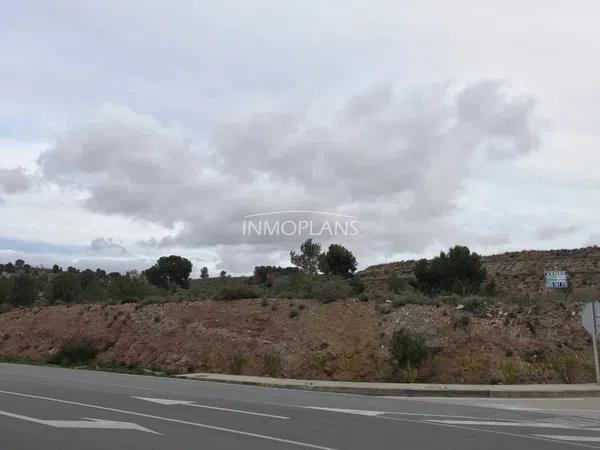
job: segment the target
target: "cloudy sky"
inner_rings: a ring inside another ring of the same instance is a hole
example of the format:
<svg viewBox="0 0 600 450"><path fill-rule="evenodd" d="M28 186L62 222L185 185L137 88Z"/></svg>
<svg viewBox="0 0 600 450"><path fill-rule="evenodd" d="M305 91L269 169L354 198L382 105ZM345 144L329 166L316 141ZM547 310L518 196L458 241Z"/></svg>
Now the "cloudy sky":
<svg viewBox="0 0 600 450"><path fill-rule="evenodd" d="M0 261L22 257L32 264L102 267L111 270L144 269L159 255L177 253L210 270L245 274L260 264L287 264L289 251L307 236L251 239L242 233L243 216L262 212L296 210L323 211L359 217L359 236L318 238L324 245L338 240L356 253L360 266L433 254L458 242L486 254L515 249L569 248L600 243L600 126L600 31L600 3L596 0L472 1L468 0L274 1L68 1L0 2Z"/></svg>

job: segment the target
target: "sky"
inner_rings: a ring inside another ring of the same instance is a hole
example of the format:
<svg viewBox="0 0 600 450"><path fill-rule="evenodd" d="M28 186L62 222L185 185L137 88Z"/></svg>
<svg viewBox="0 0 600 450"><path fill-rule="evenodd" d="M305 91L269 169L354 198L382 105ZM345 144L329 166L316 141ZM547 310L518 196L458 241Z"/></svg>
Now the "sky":
<svg viewBox="0 0 600 450"><path fill-rule="evenodd" d="M289 252L310 236L322 244L341 243L355 253L360 268L383 262L432 256L457 243L484 254L523 249L572 248L599 244L600 80L600 2L592 0L469 1L465 0L277 1L101 1L0 1L0 263L22 258L31 264L102 268L122 271L149 267L160 255L179 254L193 261L195 276L203 265L212 273L250 274L256 265L289 265ZM246 215L298 223L352 216L359 233L250 236L243 232Z"/></svg>

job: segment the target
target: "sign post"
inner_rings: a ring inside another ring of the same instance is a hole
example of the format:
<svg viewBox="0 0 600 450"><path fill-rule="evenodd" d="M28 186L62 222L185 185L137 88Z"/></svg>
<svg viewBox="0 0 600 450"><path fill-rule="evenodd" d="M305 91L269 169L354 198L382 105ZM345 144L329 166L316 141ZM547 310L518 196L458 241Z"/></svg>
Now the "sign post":
<svg viewBox="0 0 600 450"><path fill-rule="evenodd" d="M594 358L596 378L596 383L600 385L600 368L598 355L597 342L597 326L596 303L594 300L592 303L593 327L593 334L592 338L593 346Z"/></svg>
<svg viewBox="0 0 600 450"><path fill-rule="evenodd" d="M600 368L597 345L598 323L600 319L598 315L600 311L600 302L594 301L586 304L582 312L582 320L584 328L592 335L592 339L594 358L596 379L596 383L600 385Z"/></svg>
<svg viewBox="0 0 600 450"><path fill-rule="evenodd" d="M266 279L268 290L268 298L272 297L271 296L271 288L272 284L273 274L274 273L270 272L266 274Z"/></svg>

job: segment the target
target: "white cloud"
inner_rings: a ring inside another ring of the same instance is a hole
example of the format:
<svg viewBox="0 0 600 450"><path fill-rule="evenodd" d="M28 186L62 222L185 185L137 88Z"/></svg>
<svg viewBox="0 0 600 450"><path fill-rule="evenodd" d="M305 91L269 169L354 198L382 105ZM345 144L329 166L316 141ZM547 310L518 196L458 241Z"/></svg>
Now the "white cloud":
<svg viewBox="0 0 600 450"><path fill-rule="evenodd" d="M348 243L367 261L435 253L440 247L460 241L492 252L513 246L545 246L543 226L559 229L582 223L581 228L552 238L552 245L577 246L600 224L597 201L598 176L590 168L598 158L600 99L596 86L600 74L597 18L600 4L593 0L582 0L566 8L561 0L507 1L477 4L469 0L395 1L297 3L283 7L272 0L262 0L246 5L229 1L202 4L184 0L175 8L151 1L109 2L100 5L38 2L33 10L25 1L7 5L0 20L0 40L12 43L0 50L3 62L12 69L0 85L0 182L2 234L21 241L40 237L47 241L86 248L93 239L109 235L130 252L130 258L179 249L199 254L214 266L244 267L255 257L275 261L297 242L248 242L239 234L242 214L281 209L322 209L359 215L363 236ZM549 119L541 135L539 116Z"/></svg>

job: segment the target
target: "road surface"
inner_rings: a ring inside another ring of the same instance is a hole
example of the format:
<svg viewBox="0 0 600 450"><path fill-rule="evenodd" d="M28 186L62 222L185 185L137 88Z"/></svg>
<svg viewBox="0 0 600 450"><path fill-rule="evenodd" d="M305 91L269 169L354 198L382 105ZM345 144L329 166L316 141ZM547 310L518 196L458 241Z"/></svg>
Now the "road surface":
<svg viewBox="0 0 600 450"><path fill-rule="evenodd" d="M266 450L277 449L372 450L376 449L445 450L449 449L472 450L512 449L541 450L584 448L600 448L600 399L562 399L534 400L387 398L244 386L207 382L0 363L0 450L134 450L245 449Z"/></svg>

